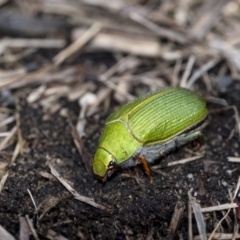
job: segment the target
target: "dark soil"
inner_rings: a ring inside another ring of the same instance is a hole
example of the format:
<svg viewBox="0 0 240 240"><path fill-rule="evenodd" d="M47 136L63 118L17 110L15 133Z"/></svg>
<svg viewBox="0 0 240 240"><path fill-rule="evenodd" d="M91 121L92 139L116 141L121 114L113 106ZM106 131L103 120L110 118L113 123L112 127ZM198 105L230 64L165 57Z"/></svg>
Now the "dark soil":
<svg viewBox="0 0 240 240"><path fill-rule="evenodd" d="M71 135L71 131L68 120L57 113L45 120L43 110L39 107L35 108L28 106L24 99L20 103L21 108L20 112L21 126L23 137L28 143L28 147L24 154L16 159L15 164L10 167L10 173L0 197L0 224L18 239L19 233L19 217L27 215L32 219L40 239L45 239L48 230L50 229L70 239L171 239L188 238L188 190L193 189L192 194L203 207L211 206L230 202L228 190L234 190L240 173L239 167L237 163L228 162L227 156L239 156L240 152L238 135L236 131L233 136L229 138L232 130L236 128L233 110L210 114L210 122L203 132L207 138L206 143L196 150L194 144L190 144L169 154L157 163L163 165L172 161L192 156L189 152L205 154L203 159L172 167L165 167L160 170L164 173L152 172L153 182L149 182L140 166L137 172L117 173L105 183L101 183L87 173L75 146ZM107 210L101 210L76 200L69 193L57 180L44 177L42 172L50 173L47 163L51 162L61 174L80 194L92 198L97 202L107 207ZM92 156L96 148L98 139L106 116L102 116L100 122L94 118L88 119L87 132L89 137L84 138L85 145ZM240 103L239 99L240 83L235 81L226 90L218 89L218 96L225 99L231 105L236 105L240 112ZM171 219L173 215L175 206L179 199L185 205L184 213L175 236L169 236L168 231ZM205 214L208 234L214 229L215 221L219 221L223 216L221 212ZM79 110L77 104L69 104L65 99L61 99L70 111L70 119L75 123ZM44 208L48 206L51 199L57 199L58 203L39 220L39 216L44 212ZM36 216L34 206L27 190L29 189L37 205L43 203ZM230 228L224 220L222 225L226 232L233 232L233 222ZM198 236L198 229L193 219L193 234ZM212 110L220 107L210 104L208 109ZM112 103L111 109L118 107L117 103ZM230 213L231 221L235 221Z"/></svg>

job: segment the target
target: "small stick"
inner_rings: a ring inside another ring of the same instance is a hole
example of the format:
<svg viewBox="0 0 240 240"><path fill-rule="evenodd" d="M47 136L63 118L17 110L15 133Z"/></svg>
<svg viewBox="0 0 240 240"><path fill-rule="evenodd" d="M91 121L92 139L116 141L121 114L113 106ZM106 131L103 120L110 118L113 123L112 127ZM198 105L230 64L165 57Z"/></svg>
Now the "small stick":
<svg viewBox="0 0 240 240"><path fill-rule="evenodd" d="M27 189L27 190L29 194L33 204L36 212L37 212L37 207L34 199L29 189Z"/></svg>
<svg viewBox="0 0 240 240"><path fill-rule="evenodd" d="M197 58L193 55L191 55L188 60L188 62L184 73L182 78L180 82L180 86L182 87L186 87L187 80L190 75L191 72L196 59Z"/></svg>
<svg viewBox="0 0 240 240"><path fill-rule="evenodd" d="M165 37L172 41L178 42L178 43L182 44L186 44L188 41L184 36L178 33L161 27L157 25L140 15L134 12L130 12L129 15L130 18L136 22L137 22L156 33L161 37Z"/></svg>
<svg viewBox="0 0 240 240"><path fill-rule="evenodd" d="M227 204L229 203L225 204L214 206L203 208L201 208L201 212L205 213L204 212L220 211L227 209L233 208L237 208L239 206L235 203Z"/></svg>
<svg viewBox="0 0 240 240"><path fill-rule="evenodd" d="M216 58L212 60L211 60L205 64L196 71L193 74L186 84L186 88L188 88L189 89L198 78L203 75L203 73L207 72L209 70L215 66L221 59L220 58Z"/></svg>
<svg viewBox="0 0 240 240"><path fill-rule="evenodd" d="M196 156L188 158L182 159L168 163L167 166L173 166L176 165L181 164L185 164L185 163L193 161L201 158L205 156L203 155L198 155L200 156ZM152 169L156 169L166 167L166 166L153 166Z"/></svg>
<svg viewBox="0 0 240 240"><path fill-rule="evenodd" d="M0 151L4 149L7 143L10 141L17 131L17 126L14 126L7 137L6 136L2 142L1 141L0 147Z"/></svg>
<svg viewBox="0 0 240 240"><path fill-rule="evenodd" d="M25 216L25 217L29 227L35 239L36 240L40 240L37 233L32 224L30 220L28 215Z"/></svg>
<svg viewBox="0 0 240 240"><path fill-rule="evenodd" d="M180 221L181 221L182 215L183 217L183 213L185 209L185 207L184 202L183 202L179 200L178 200L175 206L174 213L171 220L168 232L168 236L169 238L173 238L176 233L176 231Z"/></svg>
<svg viewBox="0 0 240 240"><path fill-rule="evenodd" d="M199 234L200 232L201 240L207 240L206 231L206 225L204 221L203 215L201 211L201 207L200 206L198 202L197 204L196 198L192 197L191 192L190 190L188 193L188 195L190 204L193 210L193 211L197 224Z"/></svg>
<svg viewBox="0 0 240 240"><path fill-rule="evenodd" d="M0 239L9 240L15 240L15 238L6 230L0 225Z"/></svg>
<svg viewBox="0 0 240 240"><path fill-rule="evenodd" d="M83 46L87 44L101 29L101 24L97 22L96 22L80 37L74 42L69 46L55 56L53 60L54 60L54 64L55 66L59 66L61 64L67 59L74 54L75 54L81 50Z"/></svg>
<svg viewBox="0 0 240 240"><path fill-rule="evenodd" d="M225 216L220 220L211 234L208 240L211 240L214 236L215 233L221 224L223 220L227 217L231 209L231 208L229 209L228 210ZM235 199L237 194L239 190L240 184L240 178L239 176L237 186L235 190L234 195L232 199L234 199ZM231 203L233 203L233 200L232 201Z"/></svg>
<svg viewBox="0 0 240 240"><path fill-rule="evenodd" d="M240 157L227 157L228 161L231 162L235 162L240 163Z"/></svg>
<svg viewBox="0 0 240 240"><path fill-rule="evenodd" d="M227 240L238 239L240 238L240 234L236 233L238 234L235 235L231 233L216 233L213 235L213 239L222 240ZM201 236L197 235L196 237L195 235L193 239L196 240L201 240ZM207 234L207 237L211 236L209 235L211 234ZM234 237L236 238L233 238Z"/></svg>
<svg viewBox="0 0 240 240"><path fill-rule="evenodd" d="M71 187L56 170L53 166L50 165L51 172L63 185L74 197L76 199L92 206L99 209L104 210L107 208L97 203L92 199L79 194L76 190Z"/></svg>
<svg viewBox="0 0 240 240"><path fill-rule="evenodd" d="M29 235L30 229L27 222L25 217L19 217L20 228L19 233L19 240L29 240L30 235L29 237Z"/></svg>
<svg viewBox="0 0 240 240"><path fill-rule="evenodd" d="M1 120L0 127L2 127L14 121L15 120L15 116L11 116L7 118L2 121Z"/></svg>
<svg viewBox="0 0 240 240"><path fill-rule="evenodd" d="M9 175L8 170L3 176L0 182L0 194L1 194L3 187L8 177L8 173Z"/></svg>

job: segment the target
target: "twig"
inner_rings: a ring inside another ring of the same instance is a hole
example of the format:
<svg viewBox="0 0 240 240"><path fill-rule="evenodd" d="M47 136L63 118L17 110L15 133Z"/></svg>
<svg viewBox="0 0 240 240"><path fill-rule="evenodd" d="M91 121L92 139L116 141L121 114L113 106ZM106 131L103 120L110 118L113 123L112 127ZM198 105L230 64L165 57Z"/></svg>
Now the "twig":
<svg viewBox="0 0 240 240"><path fill-rule="evenodd" d="M63 178L56 170L53 166L50 165L51 172L63 185L74 197L76 199L92 206L99 209L104 210L107 208L97 203L92 199L79 194L76 190L71 187Z"/></svg>
<svg viewBox="0 0 240 240"><path fill-rule="evenodd" d="M188 158L182 159L168 163L167 166L172 166L180 164L184 164L190 162L204 157L204 155L198 155L200 156L196 156ZM166 166L154 166L151 168L156 169L161 168Z"/></svg>
<svg viewBox="0 0 240 240"><path fill-rule="evenodd" d="M221 211L227 209L233 208L237 208L239 206L235 203L230 203L232 204L225 204L214 206L203 208L201 208L201 210L204 214L204 212Z"/></svg>
<svg viewBox="0 0 240 240"><path fill-rule="evenodd" d="M2 127L14 121L15 120L15 116L11 116L7 118L0 122L0 127Z"/></svg>
<svg viewBox="0 0 240 240"><path fill-rule="evenodd" d="M212 60L211 60L205 64L196 71L194 73L190 79L188 81L186 85L186 88L190 88L196 80L206 72L215 66L220 60L220 58L216 58Z"/></svg>
<svg viewBox="0 0 240 240"><path fill-rule="evenodd" d="M231 162L235 162L240 163L240 157L227 157L228 161Z"/></svg>
<svg viewBox="0 0 240 240"><path fill-rule="evenodd" d="M222 240L229 240L238 239L240 238L240 234L239 233L235 235L231 233L214 233L213 238L213 239ZM201 238L201 236L197 235L199 236L194 236L193 240L200 240ZM207 234L207 238L208 237L212 234ZM236 238L233 238L234 237Z"/></svg>
<svg viewBox="0 0 240 240"><path fill-rule="evenodd" d="M36 212L37 214L37 207L34 199L29 189L27 189L28 192L34 206Z"/></svg>
<svg viewBox="0 0 240 240"><path fill-rule="evenodd" d="M190 190L188 193L190 203L193 210L194 215L196 220L198 229L201 239L202 240L207 240L206 229L206 227L203 216L202 214L200 205L196 202L196 198L192 197L191 192Z"/></svg>
<svg viewBox="0 0 240 240"><path fill-rule="evenodd" d="M211 1L206 1L200 10L198 10L199 16L198 18L190 30L189 34L195 38L195 39L199 40L203 39L203 38L209 29L215 24L217 19L221 13L222 9L229 1L230 0L209 0Z"/></svg>
<svg viewBox="0 0 240 240"><path fill-rule="evenodd" d="M5 240L15 240L15 238L7 231L0 225L0 239Z"/></svg>
<svg viewBox="0 0 240 240"><path fill-rule="evenodd" d="M28 47L37 48L63 48L66 43L64 39L16 39L18 38L13 39L7 38L3 38L5 39L0 40L0 54L2 54L5 50L7 48L24 48Z"/></svg>
<svg viewBox="0 0 240 240"><path fill-rule="evenodd" d="M30 235L29 237L29 235L30 229L28 225L27 221L25 217L19 217L20 227L19 236L19 240L29 240Z"/></svg>
<svg viewBox="0 0 240 240"><path fill-rule="evenodd" d="M3 188L6 181L8 177L8 173L9 175L8 170L3 176L0 182L0 195L1 193Z"/></svg>
<svg viewBox="0 0 240 240"><path fill-rule="evenodd" d="M180 221L181 221L182 216L185 208L184 202L180 201L181 200L178 200L175 206L174 213L171 220L169 228L168 233L169 238L173 238L173 237L175 234Z"/></svg>
<svg viewBox="0 0 240 240"><path fill-rule="evenodd" d="M101 24L97 22L96 22L79 38L73 43L55 56L53 60L55 65L58 66L61 64L67 59L74 54L75 54L81 50L83 46L89 42L101 29Z"/></svg>
<svg viewBox="0 0 240 240"><path fill-rule="evenodd" d="M182 87L186 87L187 80L190 75L191 72L196 59L197 58L193 55L191 55L188 60L188 62L184 73L182 78L180 82L180 86Z"/></svg>
<svg viewBox="0 0 240 240"><path fill-rule="evenodd" d="M188 239L191 240L193 239L192 224L192 205L190 200L189 199L188 206ZM188 195L191 195L192 189L190 189L188 193Z"/></svg>
<svg viewBox="0 0 240 240"><path fill-rule="evenodd" d="M211 240L214 236L215 233L222 222L228 215L231 210L231 208L229 209L228 210L226 214L218 223L211 234L208 240ZM240 184L240 178L239 176L238 181L234 194L233 199L235 199L237 194L239 190ZM230 202L233 203L233 200Z"/></svg>
<svg viewBox="0 0 240 240"><path fill-rule="evenodd" d="M17 131L17 126L14 126L11 130L9 135L6 137L4 139L0 144L0 151L4 149L6 146L6 145L12 138L16 133Z"/></svg>
<svg viewBox="0 0 240 240"><path fill-rule="evenodd" d="M187 38L182 35L181 34L168 29L163 28L157 25L140 15L134 12L130 12L129 15L130 19L131 19L141 24L147 28L151 30L157 34L161 37L164 37L172 41L173 41L177 42L181 44L185 44L188 42Z"/></svg>
<svg viewBox="0 0 240 240"><path fill-rule="evenodd" d="M30 220L28 215L25 216L25 217L29 227L32 233L35 240L40 240L37 233L32 224Z"/></svg>

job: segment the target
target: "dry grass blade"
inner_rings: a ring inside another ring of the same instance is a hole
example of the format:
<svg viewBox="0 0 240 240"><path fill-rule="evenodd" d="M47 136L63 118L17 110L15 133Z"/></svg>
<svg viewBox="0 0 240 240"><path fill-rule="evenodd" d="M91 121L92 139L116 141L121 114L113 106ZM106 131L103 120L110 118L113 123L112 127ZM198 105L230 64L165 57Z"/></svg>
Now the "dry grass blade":
<svg viewBox="0 0 240 240"><path fill-rule="evenodd" d="M221 59L218 58L211 60L205 64L193 73L193 74L188 81L186 85L186 88L191 88L191 87L195 81L199 78L206 72L215 66L220 60Z"/></svg>
<svg viewBox="0 0 240 240"><path fill-rule="evenodd" d="M212 47L218 50L221 54L225 56L228 61L231 62L231 66L236 68L238 72L240 69L240 52L238 48L231 45L226 42L223 41L219 39L211 39L209 43L211 47Z"/></svg>
<svg viewBox="0 0 240 240"><path fill-rule="evenodd" d="M192 206L191 201L188 201L188 239L191 240L193 239L192 222ZM192 189L190 189L190 192L189 190L188 195L191 195Z"/></svg>
<svg viewBox="0 0 240 240"><path fill-rule="evenodd" d="M29 237L30 229L27 222L25 217L19 217L20 228L19 239L20 240L29 240Z"/></svg>
<svg viewBox="0 0 240 240"><path fill-rule="evenodd" d="M184 73L180 83L180 87L186 87L186 85L188 78L189 77L191 72L196 59L197 58L193 55L192 54L189 58L186 69Z"/></svg>
<svg viewBox="0 0 240 240"><path fill-rule="evenodd" d="M40 240L36 231L32 224L31 220L30 220L28 215L26 215L25 218L32 233L35 240Z"/></svg>
<svg viewBox="0 0 240 240"><path fill-rule="evenodd" d="M116 85L111 81L104 81L103 83L109 88L115 91L123 96L127 98L128 101L134 100L135 98L135 97L127 92L124 91Z"/></svg>
<svg viewBox="0 0 240 240"><path fill-rule="evenodd" d="M68 198L70 196L66 195L68 196L60 197L62 198L51 196L47 197L45 200L38 205L38 209L43 208L42 213L39 218L38 220L40 221L51 209L55 207L64 199ZM52 175L51 176L55 179Z"/></svg>
<svg viewBox="0 0 240 240"><path fill-rule="evenodd" d="M8 48L24 48L28 47L37 48L62 48L66 44L65 40L57 39L12 39L6 38L8 39L4 39L0 40L0 54L1 54Z"/></svg>
<svg viewBox="0 0 240 240"><path fill-rule="evenodd" d="M206 227L203 216L202 214L200 205L196 202L196 198L192 197L192 196L189 190L188 194L190 203L193 210L194 215L196 220L198 229L201 239L202 240L207 240L206 229Z"/></svg>
<svg viewBox="0 0 240 240"><path fill-rule="evenodd" d="M9 175L8 170L3 176L0 182L0 195L1 193L3 188L6 181L8 177L8 173Z"/></svg>
<svg viewBox="0 0 240 240"><path fill-rule="evenodd" d="M141 24L147 28L151 30L157 34L161 37L164 37L172 41L177 42L181 44L186 44L188 41L186 37L181 34L168 29L163 28L155 24L147 19L136 13L132 12L130 12L129 15L130 18L135 21Z"/></svg>
<svg viewBox="0 0 240 240"><path fill-rule="evenodd" d="M16 85L17 84L23 86L35 81L36 79L44 76L45 74L55 68L51 65L46 67L45 67L41 69L35 71L31 73L23 75L23 76L12 78L10 80L2 82L0 82L0 89L9 88Z"/></svg>
<svg viewBox="0 0 240 240"><path fill-rule="evenodd" d="M79 194L76 190L71 187L53 167L53 166L50 165L51 172L63 185L74 197L76 199L80 201L90 205L96 208L98 208L102 210L105 210L106 208L104 206L97 203L92 199Z"/></svg>
<svg viewBox="0 0 240 240"><path fill-rule="evenodd" d="M9 117L4 120L0 122L0 128L14 121L15 119L15 117L13 116L11 116Z"/></svg>
<svg viewBox="0 0 240 240"><path fill-rule="evenodd" d="M87 30L84 34L73 43L65 49L59 53L54 57L54 64L57 66L63 63L65 60L79 52L85 44L87 44L94 36L100 32L101 28L101 24L97 22L98 23L93 24L91 28Z"/></svg>
<svg viewBox="0 0 240 240"><path fill-rule="evenodd" d="M183 215L184 209L185 211L185 206L184 202L183 202L179 200L178 201L175 206L174 212L170 223L168 235L169 238L174 238L172 237L176 234L177 228L180 222Z"/></svg>
<svg viewBox="0 0 240 240"><path fill-rule="evenodd" d="M228 0L211 0L205 2L202 7L198 12L198 17L193 25L190 29L189 33L194 39L201 40L209 30L215 23L221 12L223 7L230 1Z"/></svg>
<svg viewBox="0 0 240 240"><path fill-rule="evenodd" d="M71 128L71 132L75 145L76 146L81 157L84 165L87 171L90 176L93 176L92 168L91 164L92 160L90 155L85 146L76 128L76 127L73 126L70 119L69 120L69 124Z"/></svg>
<svg viewBox="0 0 240 240"><path fill-rule="evenodd" d="M12 128L8 136L6 136L2 142L0 144L0 151L1 151L6 147L8 143L14 136L17 132L17 126L16 126Z"/></svg>
<svg viewBox="0 0 240 240"><path fill-rule="evenodd" d="M211 234L208 240L210 240L214 237L215 233L224 219L227 217L231 210L231 208L229 208L225 216L220 220ZM237 194L239 190L240 184L240 178L239 176L238 181L234 194L233 199L231 203L233 203L233 201L236 197Z"/></svg>
<svg viewBox="0 0 240 240"><path fill-rule="evenodd" d="M98 49L117 52L121 51L122 52L131 54L139 56L152 57L158 57L163 55L163 49L157 38L146 38L145 36L141 37L131 36L127 36L118 34L110 33L99 33L93 40L90 44L89 49L94 50Z"/></svg>
<svg viewBox="0 0 240 240"><path fill-rule="evenodd" d="M52 240L67 240L69 239L65 237L60 234L59 234L54 231L50 229L47 231L47 236L46 234L47 239Z"/></svg>
<svg viewBox="0 0 240 240"><path fill-rule="evenodd" d="M219 240L229 240L238 239L240 238L240 234L238 233L235 235L231 233L216 233L213 235L213 239L216 240L214 239ZM201 236L194 236L193 240L201 240ZM210 234L207 234L207 237L210 237Z"/></svg>
<svg viewBox="0 0 240 240"><path fill-rule="evenodd" d="M210 207L202 208L201 207L201 212L205 213L204 212L220 211L227 209L236 208L239 206L235 203L230 203L232 204L224 204Z"/></svg>
<svg viewBox="0 0 240 240"><path fill-rule="evenodd" d="M227 157L228 161L231 162L235 162L240 163L240 158L238 157Z"/></svg>
<svg viewBox="0 0 240 240"><path fill-rule="evenodd" d="M204 157L204 155L198 155L200 156L196 156L188 158L182 159L168 163L167 166L173 166L181 164L185 164L189 162L197 160ZM161 168L166 166L161 166L161 165L159 166L154 166L151 168L156 169Z"/></svg>
<svg viewBox="0 0 240 240"><path fill-rule="evenodd" d="M37 214L37 207L34 199L32 195L30 190L28 188L27 190L29 195L34 206L36 212Z"/></svg>
<svg viewBox="0 0 240 240"><path fill-rule="evenodd" d="M0 239L5 240L15 240L15 238L8 232L0 225Z"/></svg>

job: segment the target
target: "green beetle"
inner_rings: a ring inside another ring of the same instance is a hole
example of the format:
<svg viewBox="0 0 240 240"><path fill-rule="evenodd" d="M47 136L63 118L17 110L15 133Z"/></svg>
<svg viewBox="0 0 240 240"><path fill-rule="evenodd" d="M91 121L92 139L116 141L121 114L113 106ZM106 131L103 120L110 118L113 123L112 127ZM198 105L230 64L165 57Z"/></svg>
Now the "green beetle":
<svg viewBox="0 0 240 240"><path fill-rule="evenodd" d="M103 132L100 138L98 147L94 156L93 163L93 173L104 180L109 176L118 168L127 168L142 163L145 171L149 178L151 179L150 169L148 164L153 162L164 154L199 137L201 134L199 127L206 117L208 113L205 100L196 94L184 88L169 87L153 93L148 94L133 101L121 107L107 118Z"/></svg>

